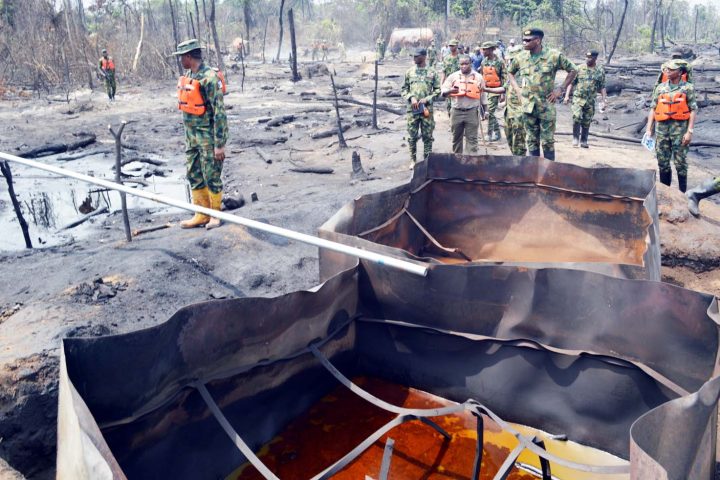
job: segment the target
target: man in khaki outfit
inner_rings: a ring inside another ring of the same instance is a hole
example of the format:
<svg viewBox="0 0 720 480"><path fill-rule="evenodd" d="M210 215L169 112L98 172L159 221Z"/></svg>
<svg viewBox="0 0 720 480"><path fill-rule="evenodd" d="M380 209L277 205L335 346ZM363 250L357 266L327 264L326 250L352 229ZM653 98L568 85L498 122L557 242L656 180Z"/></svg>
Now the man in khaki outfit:
<svg viewBox="0 0 720 480"><path fill-rule="evenodd" d="M441 94L445 97L449 97L451 102L451 127L453 142L453 153L459 154L463 153L463 136L465 139L469 153L476 154L478 145L479 109L481 102L481 95L485 85L482 75L472 70L470 57L466 55L459 55L460 70L448 75L441 88Z"/></svg>

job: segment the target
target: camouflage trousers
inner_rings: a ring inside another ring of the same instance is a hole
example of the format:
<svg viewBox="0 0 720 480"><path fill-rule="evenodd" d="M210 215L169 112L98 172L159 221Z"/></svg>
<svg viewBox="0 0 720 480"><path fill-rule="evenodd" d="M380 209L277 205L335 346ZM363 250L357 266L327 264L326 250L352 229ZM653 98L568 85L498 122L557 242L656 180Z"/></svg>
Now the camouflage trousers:
<svg viewBox="0 0 720 480"><path fill-rule="evenodd" d="M499 123L497 119L496 114L498 107L500 96L496 94L488 94L487 97L488 102L487 106L488 118L488 128L487 135L490 136L494 133L500 134L500 128Z"/></svg>
<svg viewBox="0 0 720 480"><path fill-rule="evenodd" d="M435 124L432 110L430 110L430 116L426 118L421 115L414 115L411 113L407 113L407 122L408 142L411 160L412 162L416 162L418 132L420 131L424 149L423 160L427 158L432 151L433 135Z"/></svg>
<svg viewBox="0 0 720 480"><path fill-rule="evenodd" d="M714 181L714 187L716 190L720 190L720 176L716 177L715 177L713 181Z"/></svg>
<svg viewBox="0 0 720 480"><path fill-rule="evenodd" d="M571 109L574 123L578 123L585 128L590 126L595 113L595 101L577 98L573 98Z"/></svg>
<svg viewBox="0 0 720 480"><path fill-rule="evenodd" d="M659 170L662 172L672 172L671 162L675 164L676 171L678 176L687 176L688 169L687 158L689 147L681 144L683 135L687 132L688 121L680 120L668 120L666 121L657 123L656 130L657 136L655 149Z"/></svg>
<svg viewBox="0 0 720 480"><path fill-rule="evenodd" d="M214 146L212 142L204 141L198 141L197 136L186 129L186 172L189 185L192 190L208 187L211 192L215 193L219 193L223 191L222 176L223 161L216 161L214 158Z"/></svg>
<svg viewBox="0 0 720 480"><path fill-rule="evenodd" d="M463 154L463 138L467 146L468 153L476 154L478 149L478 141L479 113L478 108L462 109L452 108L451 113L452 148L454 153L459 154Z"/></svg>
<svg viewBox="0 0 720 480"><path fill-rule="evenodd" d="M554 135L556 124L556 119L553 109L553 114L539 116L532 114L524 113L523 120L526 136L527 148L529 152L539 152L541 142L543 153L554 152Z"/></svg>
<svg viewBox="0 0 720 480"><path fill-rule="evenodd" d="M108 98L112 99L115 97L116 87L116 82L114 73L110 72L105 72L104 84L105 88Z"/></svg>
<svg viewBox="0 0 720 480"><path fill-rule="evenodd" d="M527 154L523 117L510 117L506 109L505 120L505 134L511 153L515 155L523 156Z"/></svg>

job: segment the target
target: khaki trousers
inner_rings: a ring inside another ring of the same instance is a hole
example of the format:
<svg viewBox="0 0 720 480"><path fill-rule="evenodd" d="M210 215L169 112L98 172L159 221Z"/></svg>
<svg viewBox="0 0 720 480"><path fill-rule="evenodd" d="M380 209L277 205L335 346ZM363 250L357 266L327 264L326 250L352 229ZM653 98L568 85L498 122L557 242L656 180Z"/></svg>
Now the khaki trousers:
<svg viewBox="0 0 720 480"><path fill-rule="evenodd" d="M463 153L463 139L465 137L468 153L477 154L478 146L479 113L477 107L467 109L451 108L451 125L453 149L453 153L459 154Z"/></svg>

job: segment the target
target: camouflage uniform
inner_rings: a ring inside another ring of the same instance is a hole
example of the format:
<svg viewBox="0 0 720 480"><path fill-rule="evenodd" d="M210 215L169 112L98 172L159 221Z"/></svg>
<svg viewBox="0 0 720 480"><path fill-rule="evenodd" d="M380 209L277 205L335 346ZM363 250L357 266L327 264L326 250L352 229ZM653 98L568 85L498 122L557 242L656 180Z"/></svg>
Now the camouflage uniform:
<svg viewBox="0 0 720 480"><path fill-rule="evenodd" d="M595 110L596 94L602 90L605 86L605 72L602 66L589 67L585 64L578 66L578 73L573 82L573 96L571 108L574 123L578 123L584 127L589 127L594 116Z"/></svg>
<svg viewBox="0 0 720 480"><path fill-rule="evenodd" d="M110 100L114 100L116 89L115 68L108 68L104 69L103 66L104 57L99 58L99 69L103 72L104 84L107 95ZM113 62L112 57L107 57L108 61Z"/></svg>
<svg viewBox="0 0 720 480"><path fill-rule="evenodd" d="M427 50L428 66L433 68L437 60L437 50L436 50L434 42L433 42Z"/></svg>
<svg viewBox="0 0 720 480"><path fill-rule="evenodd" d="M383 61L386 49L385 41L382 37L378 37L377 41L376 42L377 60L379 61Z"/></svg>
<svg viewBox="0 0 720 480"><path fill-rule="evenodd" d="M413 66L406 72L401 90L401 94L407 104L407 119L408 143L412 162L416 161L417 142L418 130L421 131L424 149L424 160L428 157L432 150L433 132L435 124L433 114L433 100L440 95L440 83L438 75L434 69L424 68ZM424 99L430 113L428 117L413 114L411 103L412 96L419 101Z"/></svg>
<svg viewBox="0 0 720 480"><path fill-rule="evenodd" d="M459 59L459 54L454 56L450 54L443 59L443 63L442 70L444 74L444 78L457 71L460 70ZM449 98L446 101L446 106L449 117L451 110L451 102Z"/></svg>
<svg viewBox="0 0 720 480"><path fill-rule="evenodd" d="M496 114L501 94L491 93L487 93L487 100L488 124L488 138L492 139L493 133L497 133L498 139L500 135L500 129ZM506 71L503 61L496 57L492 59L486 57L482 60L481 67L495 67L497 73L500 78L501 85L506 84Z"/></svg>
<svg viewBox="0 0 720 480"><path fill-rule="evenodd" d="M521 99L512 87L508 80L505 84L506 94L506 107L504 116L505 122L505 135L512 154L522 156L526 155L527 152L525 140L524 117Z"/></svg>
<svg viewBox="0 0 720 480"><path fill-rule="evenodd" d="M517 55L513 60L508 72L514 75L520 74L523 82L518 82L521 87L527 147L531 155L539 155L541 141L544 155L548 158L554 158L554 136L556 121L556 112L555 105L548 102L547 97L553 90L555 86L555 77L557 70L564 70L569 73L577 70L576 66L562 53L556 50L543 47L542 51L536 55L532 55L529 51L525 50Z"/></svg>
<svg viewBox="0 0 720 480"><path fill-rule="evenodd" d="M673 61L681 65L683 71L687 76L687 83L694 83L693 78L693 71L692 64L683 59L673 59ZM658 75L654 87L655 88L662 83L663 71L667 67L667 63L663 63L661 66L661 71Z"/></svg>
<svg viewBox="0 0 720 480"><path fill-rule="evenodd" d="M688 169L687 161L688 145L682 146L681 141L688 128L688 120L671 120L655 122L655 131L657 136L655 149L661 178L671 179L672 174L671 161L675 164L678 178L686 178ZM680 81L677 85L667 82L660 84L654 91L651 104L651 109L656 109L659 94L681 91L686 93L688 106L691 111L697 111L698 107L693 85L689 83Z"/></svg>
<svg viewBox="0 0 720 480"><path fill-rule="evenodd" d="M220 80L214 70L202 63L197 73L186 71L185 76L199 81L202 96L205 100L206 112L202 115L192 115L183 111L183 121L185 129L186 149L186 167L188 181L192 190L198 190L206 187L213 193L218 193L222 191L222 181L221 177L223 162L214 159L214 149L224 147L228 138L228 129L223 96Z"/></svg>

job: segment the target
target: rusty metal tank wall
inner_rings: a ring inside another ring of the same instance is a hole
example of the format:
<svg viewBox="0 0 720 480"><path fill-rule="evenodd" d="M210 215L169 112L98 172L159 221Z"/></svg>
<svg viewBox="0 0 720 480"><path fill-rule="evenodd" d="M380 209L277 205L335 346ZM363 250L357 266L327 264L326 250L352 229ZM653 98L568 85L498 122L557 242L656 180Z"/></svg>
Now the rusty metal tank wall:
<svg viewBox="0 0 720 480"><path fill-rule="evenodd" d="M322 237L372 250L429 263L437 263L441 257L432 254L435 244L460 250L462 254L445 256L454 263L525 265L533 267L560 267L599 272L619 277L660 280L660 262L657 207L653 172L628 169L591 169L529 157L472 156L432 154L428 160L416 167L413 178L408 184L383 192L362 196L344 207L318 230ZM352 265L353 260L333 252L320 251L321 279Z"/></svg>
<svg viewBox="0 0 720 480"><path fill-rule="evenodd" d="M229 420L254 448L276 434L288 420L329 390L332 381L307 352L307 345L323 341L322 351L347 374L374 374L456 400L474 397L510 421L518 421L628 457L644 458L632 464L635 479L660 478L653 473L662 470L670 479L701 478L714 464L716 416L719 331L717 303L713 297L657 282L620 279L590 272L503 266L468 266L432 265L427 279L364 263L360 266L339 274L312 292L298 292L275 298L255 298L210 302L183 308L163 325L129 334L98 338L64 340L60 388L58 456L58 479L138 478L138 471L154 470L176 478L214 478L230 471L243 459L199 399L194 384L205 383ZM671 428L672 439L657 439Z"/></svg>

